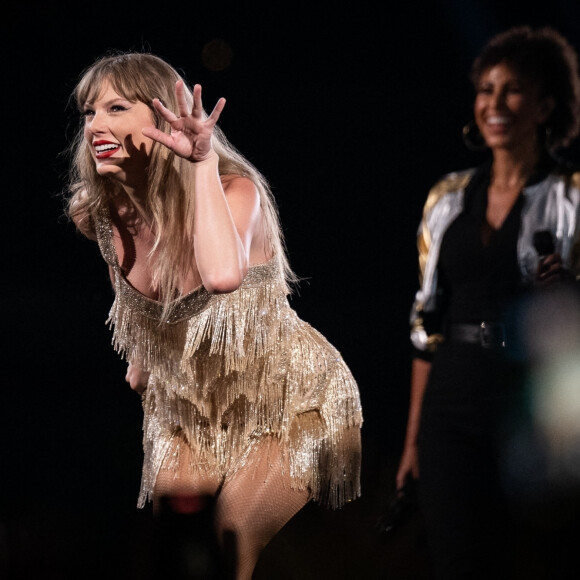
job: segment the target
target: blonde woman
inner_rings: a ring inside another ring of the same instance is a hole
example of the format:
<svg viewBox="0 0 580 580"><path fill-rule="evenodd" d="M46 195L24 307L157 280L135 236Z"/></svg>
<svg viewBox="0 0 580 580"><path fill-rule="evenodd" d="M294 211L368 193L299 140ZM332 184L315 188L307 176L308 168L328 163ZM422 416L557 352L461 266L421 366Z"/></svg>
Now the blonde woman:
<svg viewBox="0 0 580 580"><path fill-rule="evenodd" d="M155 508L164 496L211 494L215 499L215 528L219 539L229 532L235 536L238 580L250 579L262 549L290 518L312 499L334 509L360 496L360 430L362 418L358 386L339 353L320 333L298 318L286 300L296 279L287 260L276 206L266 179L229 142L216 124L226 103L221 98L208 116L203 109L200 85L190 88L172 66L152 54L124 53L102 56L83 73L73 94L83 119L73 149L68 212L80 232L97 243L109 268L116 295L109 315L114 347L128 362L126 381L142 396L144 415L144 460L139 508L151 499Z"/></svg>

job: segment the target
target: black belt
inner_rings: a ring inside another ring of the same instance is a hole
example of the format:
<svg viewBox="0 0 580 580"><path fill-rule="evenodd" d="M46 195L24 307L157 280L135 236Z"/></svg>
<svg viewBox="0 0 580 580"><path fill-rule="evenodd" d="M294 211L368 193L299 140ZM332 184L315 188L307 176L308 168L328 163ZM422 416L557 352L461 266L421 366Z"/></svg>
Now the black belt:
<svg viewBox="0 0 580 580"><path fill-rule="evenodd" d="M502 323L484 322L477 324L450 324L445 334L446 340L450 342L457 342L477 344L485 348L505 348L506 344L506 332L505 327Z"/></svg>

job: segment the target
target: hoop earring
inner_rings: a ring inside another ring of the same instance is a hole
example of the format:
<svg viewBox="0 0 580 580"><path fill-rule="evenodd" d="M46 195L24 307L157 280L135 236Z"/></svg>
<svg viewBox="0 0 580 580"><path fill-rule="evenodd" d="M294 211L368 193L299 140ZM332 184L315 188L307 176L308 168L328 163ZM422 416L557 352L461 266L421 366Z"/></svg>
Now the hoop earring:
<svg viewBox="0 0 580 580"><path fill-rule="evenodd" d="M467 148L473 151L481 151L486 150L487 146L475 122L475 120L471 120L463 127L462 132L462 138L464 143Z"/></svg>

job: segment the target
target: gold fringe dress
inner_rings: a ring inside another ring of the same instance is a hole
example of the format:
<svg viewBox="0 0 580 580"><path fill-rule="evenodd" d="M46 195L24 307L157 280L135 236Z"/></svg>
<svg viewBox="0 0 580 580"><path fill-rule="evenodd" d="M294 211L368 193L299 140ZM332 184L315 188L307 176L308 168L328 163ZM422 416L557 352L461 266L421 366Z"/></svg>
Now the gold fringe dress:
<svg viewBox="0 0 580 580"><path fill-rule="evenodd" d="M227 481L241 467L249 465L252 449L268 436L275 436L288 460L291 486L297 489L308 489L313 500L334 509L360 496L361 439L362 413L358 386L340 354L318 331L299 318L288 302L281 270L276 257L265 263L250 267L241 286L229 294L210 294L202 286L179 300L168 321L160 326L161 304L144 296L132 287L122 274L115 251L110 216L104 211L97 221L97 238L102 255L114 272L115 297L107 322L113 331L112 345L122 357L151 372L143 398L143 435L144 461L138 507L143 507L152 497L157 475L177 436L189 446L192 470Z"/></svg>

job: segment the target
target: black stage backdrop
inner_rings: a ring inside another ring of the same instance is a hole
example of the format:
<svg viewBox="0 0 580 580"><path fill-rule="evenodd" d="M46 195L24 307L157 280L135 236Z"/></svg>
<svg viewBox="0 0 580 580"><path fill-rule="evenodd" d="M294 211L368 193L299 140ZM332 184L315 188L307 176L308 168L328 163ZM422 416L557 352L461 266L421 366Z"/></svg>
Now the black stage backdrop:
<svg viewBox="0 0 580 580"><path fill-rule="evenodd" d="M472 92L467 73L474 55L491 35L513 24L556 25L580 50L580 5L577 0L555 0L539 3L473 0L433 0L424 2L323 4L178 3L22 3L3 8L2 26L3 241L4 375L0 408L0 578L148 578L150 510L135 510L141 463L141 412L139 399L124 382L125 366L113 351L105 321L112 296L106 269L95 245L81 238L62 217L61 193L68 163L63 153L78 121L67 99L82 69L108 49L150 51L164 58L203 88L206 110L222 95L228 99L220 124L233 143L271 180L279 206L293 268L305 279L291 305L339 349L359 382L365 414L362 499L332 514L310 505L269 547L256 573L261 578L421 578L423 547L420 530L414 530L390 544L374 534L373 523L394 489L394 475L404 435L409 381L408 314L417 279L415 233L426 191L440 175L481 161L462 145L461 128L471 117ZM224 46L232 57L225 68L221 57Z"/></svg>

